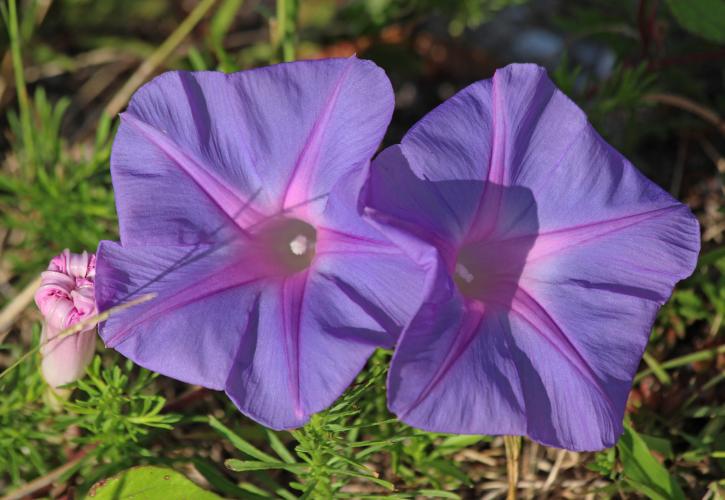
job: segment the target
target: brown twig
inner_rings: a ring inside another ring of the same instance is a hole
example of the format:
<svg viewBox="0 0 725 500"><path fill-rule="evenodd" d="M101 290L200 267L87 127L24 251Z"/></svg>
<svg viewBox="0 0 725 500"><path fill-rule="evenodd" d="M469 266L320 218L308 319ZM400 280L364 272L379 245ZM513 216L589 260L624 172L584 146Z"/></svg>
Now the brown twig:
<svg viewBox="0 0 725 500"><path fill-rule="evenodd" d="M32 301L35 293L41 282L41 278L39 275L21 291L0 313L0 342L2 342L10 330L10 328L17 318L26 308Z"/></svg>
<svg viewBox="0 0 725 500"><path fill-rule="evenodd" d="M556 459L542 488L542 491L545 492L549 490L554 483L559 473L562 464L566 454L566 450L561 449L557 451Z"/></svg>
<svg viewBox="0 0 725 500"><path fill-rule="evenodd" d="M715 112L710 109L699 104L685 97L673 94L663 93L654 93L643 96L643 100L657 104L663 104L678 108L689 112L697 116L716 127L721 134L725 137L725 121Z"/></svg>
<svg viewBox="0 0 725 500"><path fill-rule="evenodd" d="M507 466L508 482L507 500L516 500L517 496L517 490L519 478L519 458L522 438L519 436L513 436L505 435L504 440Z"/></svg>
<svg viewBox="0 0 725 500"><path fill-rule="evenodd" d="M143 62L106 106L104 112L110 116L114 116L121 111L133 94L179 46L192 30L215 4L217 0L202 0L167 39L163 42L161 46Z"/></svg>

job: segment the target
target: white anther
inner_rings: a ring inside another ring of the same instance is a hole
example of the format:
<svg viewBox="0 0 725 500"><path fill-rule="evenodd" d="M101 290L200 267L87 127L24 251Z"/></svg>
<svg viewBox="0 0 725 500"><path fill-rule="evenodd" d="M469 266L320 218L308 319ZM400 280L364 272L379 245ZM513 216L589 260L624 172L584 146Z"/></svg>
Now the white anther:
<svg viewBox="0 0 725 500"><path fill-rule="evenodd" d="M307 237L303 235L297 235L289 244L290 248L293 254L298 256L302 256L308 251L309 241Z"/></svg>

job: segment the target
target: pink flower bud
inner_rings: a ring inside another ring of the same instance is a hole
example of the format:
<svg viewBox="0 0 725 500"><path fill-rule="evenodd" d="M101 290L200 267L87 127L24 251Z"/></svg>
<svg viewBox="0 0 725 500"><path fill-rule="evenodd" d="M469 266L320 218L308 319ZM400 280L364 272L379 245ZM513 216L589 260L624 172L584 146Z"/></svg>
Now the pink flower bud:
<svg viewBox="0 0 725 500"><path fill-rule="evenodd" d="M44 317L43 331L41 340L42 374L50 386L55 387L67 384L82 377L85 368L92 359L95 347L95 335L86 333L94 327L87 328L79 333L62 338L56 338L61 331L97 313L94 295L95 255L85 252L75 255L67 249L50 261L47 271L43 272L40 286L35 295L35 301Z"/></svg>

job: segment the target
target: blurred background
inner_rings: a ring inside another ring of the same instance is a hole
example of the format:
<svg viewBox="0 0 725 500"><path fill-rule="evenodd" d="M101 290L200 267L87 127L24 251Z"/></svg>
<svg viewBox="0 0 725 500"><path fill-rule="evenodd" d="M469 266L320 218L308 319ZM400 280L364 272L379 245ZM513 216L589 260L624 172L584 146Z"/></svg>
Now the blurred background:
<svg viewBox="0 0 725 500"><path fill-rule="evenodd" d="M65 248L94 251L99 240L118 237L108 161L117 116L137 87L167 69L236 71L287 60L357 55L374 61L390 75L396 95L396 110L384 144L397 143L408 128L431 109L470 83L492 76L495 69L511 62L534 62L545 66L555 83L585 110L596 129L653 181L691 207L701 223L703 248L697 272L679 286L660 314L628 404L628 442L596 455L548 450L529 441L523 445L520 490L523 497L725 498L725 347L722 324L725 311L725 188L725 1L721 0L264 0L2 0L4 27L0 36L0 366L4 369L37 342L39 314L30 306L33 284L51 257ZM261 449L290 449L311 436L269 433L242 418L222 397L149 375L104 350L94 369L101 386L78 388L65 412L50 401L32 359L0 383L0 492L21 489L22 494L71 498L87 491L96 480L141 462L173 465L207 488L232 497L296 497L295 480L307 485L311 477L286 469L240 474L223 467L223 459L240 455L239 436ZM351 478L336 490L356 497L378 494L391 484L402 497L501 498L505 493L505 459L499 438L460 439L415 432L397 423L354 434L385 444L362 457L383 484ZM380 419L385 419L383 372L387 354L380 353L368 368L369 392L355 395L355 407L374 406ZM345 437L333 436L336 453L351 459ZM171 414L177 416L146 426L133 418ZM161 404L154 415L140 403L145 396ZM222 431L205 420L210 413L229 425ZM347 420L374 422L373 414L360 415ZM137 438L133 446L124 444L132 433Z"/></svg>

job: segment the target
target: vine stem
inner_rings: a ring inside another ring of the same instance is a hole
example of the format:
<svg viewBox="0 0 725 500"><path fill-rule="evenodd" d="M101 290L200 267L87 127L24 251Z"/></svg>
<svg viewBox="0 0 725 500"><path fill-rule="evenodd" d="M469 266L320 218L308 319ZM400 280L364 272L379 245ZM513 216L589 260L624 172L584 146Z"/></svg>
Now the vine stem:
<svg viewBox="0 0 725 500"><path fill-rule="evenodd" d="M504 438L507 466L508 486L507 500L516 500L517 496L517 492L519 469L519 459L522 441L521 436L512 436L506 435Z"/></svg>

